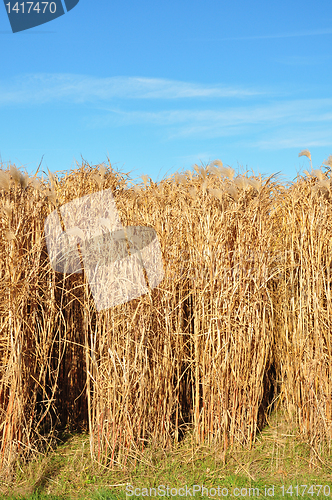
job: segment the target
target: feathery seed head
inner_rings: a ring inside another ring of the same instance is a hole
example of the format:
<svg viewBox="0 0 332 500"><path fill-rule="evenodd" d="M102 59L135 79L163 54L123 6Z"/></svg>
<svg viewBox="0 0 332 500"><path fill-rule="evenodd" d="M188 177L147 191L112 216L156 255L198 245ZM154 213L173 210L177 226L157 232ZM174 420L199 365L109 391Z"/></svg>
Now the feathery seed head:
<svg viewBox="0 0 332 500"><path fill-rule="evenodd" d="M206 170L204 167L200 167L199 170L199 174L204 181L206 180L207 176L208 167Z"/></svg>
<svg viewBox="0 0 332 500"><path fill-rule="evenodd" d="M9 191L10 187L10 177L8 173L1 170L0 171L0 188L4 189L5 191Z"/></svg>
<svg viewBox="0 0 332 500"><path fill-rule="evenodd" d="M223 167L223 165L221 161L220 160L216 160L212 162L211 162L209 166L209 170L211 170L215 164L217 166L217 170L220 172L219 176L222 175L229 178L229 179L233 179L235 172L231 167ZM213 173L216 173L216 171L212 169Z"/></svg>
<svg viewBox="0 0 332 500"><path fill-rule="evenodd" d="M319 195L323 195L327 200L329 198L330 186L330 182L327 180L324 180L320 181L316 184L312 186L312 192Z"/></svg>
<svg viewBox="0 0 332 500"><path fill-rule="evenodd" d="M258 191L261 186L261 180L257 179L248 179L248 181L249 185L250 185Z"/></svg>
<svg viewBox="0 0 332 500"><path fill-rule="evenodd" d="M319 181L319 186L325 189L329 190L331 186L330 181L326 179L322 180Z"/></svg>
<svg viewBox="0 0 332 500"><path fill-rule="evenodd" d="M30 179L29 180L29 176L26 172L23 176L21 173L20 185L21 184L22 189L24 189L28 186Z"/></svg>
<svg viewBox="0 0 332 500"><path fill-rule="evenodd" d="M181 182L180 179L180 175L177 173L175 173L174 176L174 181L177 185L178 184Z"/></svg>
<svg viewBox="0 0 332 500"><path fill-rule="evenodd" d="M45 193L46 198L55 205L56 205L57 200L56 197L56 193L52 190L47 190Z"/></svg>
<svg viewBox="0 0 332 500"><path fill-rule="evenodd" d="M52 184L53 183L55 182L55 177L53 173L48 169L48 172L49 178Z"/></svg>
<svg viewBox="0 0 332 500"><path fill-rule="evenodd" d="M218 167L223 168L223 164L222 161L217 159L210 163L210 165L214 165Z"/></svg>
<svg viewBox="0 0 332 500"><path fill-rule="evenodd" d="M239 177L235 179L234 178L234 182L238 188L245 190L249 185L248 181L249 180L244 177Z"/></svg>
<svg viewBox="0 0 332 500"><path fill-rule="evenodd" d="M182 174L179 174L178 179L179 183L184 184L186 184L187 180L186 175Z"/></svg>
<svg viewBox="0 0 332 500"><path fill-rule="evenodd" d="M223 191L219 189L212 188L210 189L209 190L209 194L210 192L212 196L213 196L221 201L222 201Z"/></svg>
<svg viewBox="0 0 332 500"><path fill-rule="evenodd" d="M208 183L207 179L206 178L202 184L202 189L204 194L205 194L207 189Z"/></svg>
<svg viewBox="0 0 332 500"><path fill-rule="evenodd" d="M42 189L42 185L40 181L40 180L35 177L34 176L31 180L31 183L34 188L39 191L43 190Z"/></svg>
<svg viewBox="0 0 332 500"><path fill-rule="evenodd" d="M298 157L305 156L311 161L311 152L310 154L309 150L303 150L299 153Z"/></svg>
<svg viewBox="0 0 332 500"><path fill-rule="evenodd" d="M106 165L101 164L103 165L101 165L99 170L102 177L104 177L105 174L107 169L105 166Z"/></svg>
<svg viewBox="0 0 332 500"><path fill-rule="evenodd" d="M146 175L142 175L141 177L143 181L145 188L147 185L149 177Z"/></svg>
<svg viewBox="0 0 332 500"><path fill-rule="evenodd" d="M235 173L234 169L233 169L230 167L223 167L223 172L222 170L223 175L224 175L230 179L233 179Z"/></svg>
<svg viewBox="0 0 332 500"><path fill-rule="evenodd" d="M56 179L54 174L47 169L48 171L49 180L51 188L51 190L55 195L56 187Z"/></svg>
<svg viewBox="0 0 332 500"><path fill-rule="evenodd" d="M92 174L92 179L97 183L100 188L102 184L102 177L100 173L100 172L97 171Z"/></svg>
<svg viewBox="0 0 332 500"><path fill-rule="evenodd" d="M319 181L322 181L324 179L324 175L323 172L319 169L315 169L317 170L313 170L311 176L313 176L319 179Z"/></svg>
<svg viewBox="0 0 332 500"><path fill-rule="evenodd" d="M214 166L209 166L209 172L213 174L214 175L218 175L216 176L221 177L222 175L222 174L219 168L218 168Z"/></svg>
<svg viewBox="0 0 332 500"><path fill-rule="evenodd" d="M332 155L329 155L329 156L327 160L324 160L323 165L326 165L332 168Z"/></svg>
<svg viewBox="0 0 332 500"><path fill-rule="evenodd" d="M193 176L193 175L192 171L188 170L186 170L185 175L190 179L188 180L192 180Z"/></svg>
<svg viewBox="0 0 332 500"><path fill-rule="evenodd" d="M10 172L11 176L13 179L16 185L17 185L22 182L21 181L22 174L21 173L17 167L13 165L11 165L10 168Z"/></svg>
<svg viewBox="0 0 332 500"><path fill-rule="evenodd" d="M237 190L234 186L230 185L231 186L227 186L226 191L235 201L238 201L239 197L239 194Z"/></svg>

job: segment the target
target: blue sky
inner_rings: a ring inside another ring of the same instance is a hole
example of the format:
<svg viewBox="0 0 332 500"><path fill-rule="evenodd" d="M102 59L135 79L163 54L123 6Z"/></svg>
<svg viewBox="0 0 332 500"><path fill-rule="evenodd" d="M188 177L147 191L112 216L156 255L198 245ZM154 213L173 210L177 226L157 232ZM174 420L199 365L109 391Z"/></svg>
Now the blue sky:
<svg viewBox="0 0 332 500"><path fill-rule="evenodd" d="M281 171L281 181L291 181L297 173L310 169L309 159L297 156L302 149L310 149L314 169L332 154L332 7L331 1L227 1L222 0L188 1L80 0L79 4L67 14L39 27L12 34L5 7L0 5L0 33L1 55L0 88L0 156L5 166L9 161L34 174L43 156L42 167L47 172L47 166L52 172L70 170L83 158L92 165L109 160L115 169L131 173L132 179L147 173L155 182L167 175L218 159L238 172L249 170L266 176Z"/></svg>

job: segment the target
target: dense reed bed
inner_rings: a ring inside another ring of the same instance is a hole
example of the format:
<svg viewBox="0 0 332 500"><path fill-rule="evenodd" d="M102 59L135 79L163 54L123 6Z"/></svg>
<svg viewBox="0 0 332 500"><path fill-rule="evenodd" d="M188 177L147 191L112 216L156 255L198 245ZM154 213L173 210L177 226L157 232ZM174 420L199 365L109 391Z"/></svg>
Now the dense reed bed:
<svg viewBox="0 0 332 500"><path fill-rule="evenodd" d="M63 176L49 175L48 179L24 176L14 165L0 170L0 431L1 437L0 466L2 473L8 475L18 456L28 459L32 454L46 451L62 429L89 430L91 457L105 467L136 461L147 444L167 449L190 432L198 445L204 442L218 444L223 452L233 445L252 446L258 430L266 423L269 410L277 402L284 407L289 417L297 422L305 439L318 443L330 443L332 412L330 373L331 359L331 204L331 156L324 169L307 173L286 187L273 176L268 178L240 176L219 161L155 183L145 176L141 185L131 185L128 175L114 171L111 164L93 167L86 164ZM161 246L165 276L162 282L143 296L107 310L97 311L85 274L62 274L52 269L45 242L44 223L47 215L71 200L111 188L123 226L146 226L155 229Z"/></svg>

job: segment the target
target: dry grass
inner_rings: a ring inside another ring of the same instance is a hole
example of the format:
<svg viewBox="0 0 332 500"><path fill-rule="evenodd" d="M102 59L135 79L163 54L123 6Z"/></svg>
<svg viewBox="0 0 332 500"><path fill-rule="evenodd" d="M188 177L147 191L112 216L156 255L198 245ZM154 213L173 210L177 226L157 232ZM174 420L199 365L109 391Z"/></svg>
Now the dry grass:
<svg viewBox="0 0 332 500"><path fill-rule="evenodd" d="M330 156L324 170L314 170L287 187L270 178L238 176L218 160L206 168L195 166L194 171L175 175L156 184L145 175L140 186L129 187L128 175L115 172L110 164L92 167L87 164L61 178L50 174L48 179L30 179L13 166L0 170L0 325L1 370L0 379L0 467L3 474L8 476L18 455L27 457L45 451L60 430L66 427L89 430L91 457L104 467L135 462L146 443L168 450L190 430L197 444L220 444L224 453L235 444L251 448L273 402L277 401L300 426L304 437L317 446L331 441L332 406L330 381L331 351L331 211ZM84 274L63 275L52 270L47 253L43 224L47 215L67 202L103 189L112 189L123 226L150 226L157 232L163 254L165 277L161 284L144 296L102 312L97 312ZM312 159L308 150L299 154Z"/></svg>

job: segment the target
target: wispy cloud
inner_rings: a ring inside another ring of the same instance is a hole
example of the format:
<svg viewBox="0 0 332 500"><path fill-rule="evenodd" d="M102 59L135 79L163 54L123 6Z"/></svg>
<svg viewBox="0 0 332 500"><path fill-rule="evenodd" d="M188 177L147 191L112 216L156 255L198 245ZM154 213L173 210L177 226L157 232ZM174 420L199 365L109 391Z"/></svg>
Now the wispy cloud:
<svg viewBox="0 0 332 500"><path fill-rule="evenodd" d="M189 40L202 41L224 41L249 40L268 39L285 38L302 37L313 36L332 35L332 29L320 29L318 30L309 30L291 33L280 33L260 35L254 35L238 37L211 38L199 38L191 39Z"/></svg>
<svg viewBox="0 0 332 500"><path fill-rule="evenodd" d="M267 139L258 140L258 141L243 142L242 145L252 148L258 148L264 150L277 150L293 148L305 149L315 147L332 147L332 124L328 128L320 129L301 130L291 131L284 129L282 133L280 132L273 134Z"/></svg>
<svg viewBox="0 0 332 500"><path fill-rule="evenodd" d="M99 128L103 129L114 126L139 125L140 127L153 125L154 131L162 142L187 139L207 140L224 138L235 147L248 147L263 150L274 150L285 149L294 147L303 149L315 146L332 146L332 98L326 99L305 99L274 102L264 105L233 107L222 109L157 111L155 112L112 110L109 115L90 118L85 121L86 128ZM206 161L206 155L201 159Z"/></svg>
<svg viewBox="0 0 332 500"><path fill-rule="evenodd" d="M280 90L279 94L259 89L251 89L218 85L207 85L163 79L136 77L123 77L97 78L83 75L61 74L38 74L23 76L12 81L0 80L0 106L22 104L51 104L59 102L78 104L86 103L91 104L81 124L86 129L103 129L128 125L153 126L152 130L159 134L161 142L185 138L207 140L215 138L227 137L242 143L249 137L254 139L249 143L261 149L292 147L289 143L301 148L300 144L331 145L332 132L332 98L310 99L284 99L285 95ZM127 100L144 99L159 100L153 103L153 111L128 109ZM191 109L183 109L183 104L189 98L195 99L195 110L191 101ZM166 110L164 100L173 100L171 109L168 101ZM237 106L233 98L240 98L241 106ZM260 96L259 103L251 96ZM177 100L181 101L179 105L173 103Z"/></svg>
<svg viewBox="0 0 332 500"><path fill-rule="evenodd" d="M99 78L84 75L62 74L28 74L16 78L10 81L0 81L0 105L29 104L44 104L48 102L67 101L78 103L113 100L113 98L136 99L164 99L207 98L241 98L267 94L263 90L244 88L239 86L229 87L221 85L207 85L163 79L136 77L121 77Z"/></svg>
<svg viewBox="0 0 332 500"><path fill-rule="evenodd" d="M151 124L162 127L173 127L170 132L169 138L194 136L214 137L235 135L246 129L264 125L269 127L284 126L288 123L299 124L323 122L327 123L332 122L332 98L324 99L306 99L274 102L266 105L231 107L220 110L211 109L201 110L180 110L147 112L143 111L127 111L119 109L104 109L108 114L86 118L85 122L86 128L101 128L109 126L115 126L141 124Z"/></svg>

